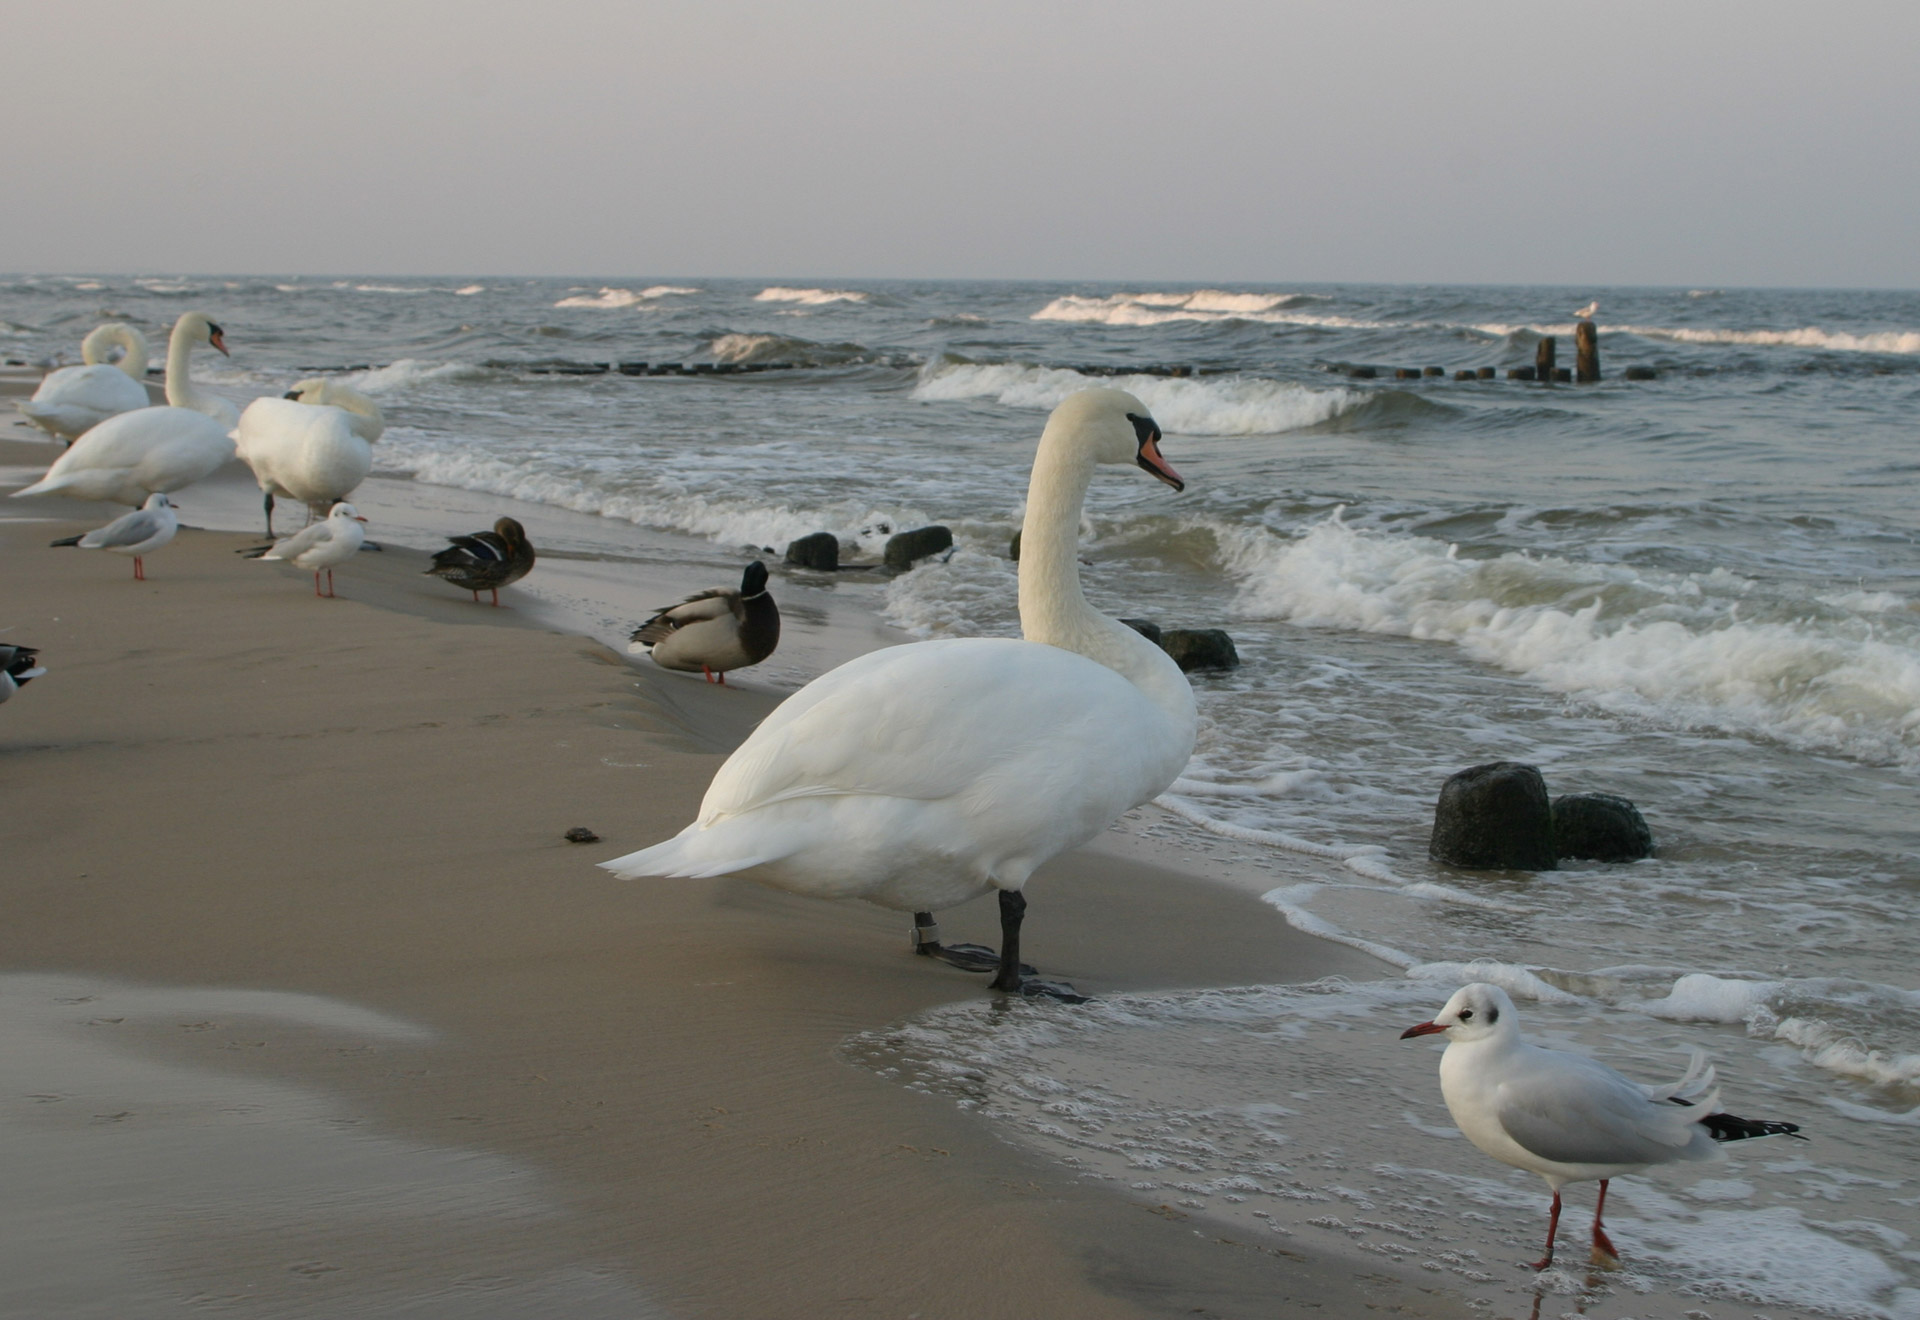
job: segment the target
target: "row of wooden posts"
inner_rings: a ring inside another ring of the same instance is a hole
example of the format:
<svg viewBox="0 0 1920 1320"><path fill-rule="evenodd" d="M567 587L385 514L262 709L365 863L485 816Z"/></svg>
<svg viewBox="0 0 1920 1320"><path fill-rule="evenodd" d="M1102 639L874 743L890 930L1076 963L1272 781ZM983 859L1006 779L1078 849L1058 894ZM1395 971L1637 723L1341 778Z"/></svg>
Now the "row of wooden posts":
<svg viewBox="0 0 1920 1320"><path fill-rule="evenodd" d="M1602 379L1597 330L1592 320L1581 320L1575 327L1576 364L1572 369L1556 366L1557 342L1555 336L1545 336L1537 344L1534 365L1508 368L1507 379L1522 381L1596 383ZM1424 377L1443 377L1448 373L1441 367L1395 368L1392 375L1397 379L1418 379ZM1493 380L1498 372L1493 366L1455 370L1453 380ZM1656 369L1646 366L1630 366L1621 374L1627 380L1651 380L1657 377ZM1350 366L1344 369L1349 377L1367 379L1376 377L1379 370L1370 366Z"/></svg>

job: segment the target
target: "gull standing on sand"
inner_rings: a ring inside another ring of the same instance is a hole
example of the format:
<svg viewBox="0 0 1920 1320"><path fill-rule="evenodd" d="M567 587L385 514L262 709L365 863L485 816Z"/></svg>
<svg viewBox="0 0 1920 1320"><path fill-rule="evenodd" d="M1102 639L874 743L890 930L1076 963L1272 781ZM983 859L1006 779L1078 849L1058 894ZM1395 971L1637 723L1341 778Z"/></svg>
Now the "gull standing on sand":
<svg viewBox="0 0 1920 1320"><path fill-rule="evenodd" d="M1480 1150L1505 1164L1541 1175L1553 1192L1545 1255L1531 1267L1542 1271L1551 1264L1564 1184L1600 1180L1592 1236L1595 1258L1608 1261L1619 1258L1601 1223L1609 1180L1659 1164L1725 1158L1718 1143L1764 1136L1798 1134L1796 1123L1738 1118L1719 1109L1713 1070L1697 1052L1685 1076L1664 1086L1643 1086L1591 1058L1527 1044L1520 1037L1516 1012L1507 992L1489 983L1473 983L1459 989L1433 1019L1406 1029L1401 1039L1444 1033L1448 1042L1439 1065L1443 1098L1460 1131Z"/></svg>
<svg viewBox="0 0 1920 1320"><path fill-rule="evenodd" d="M1087 603L1080 586L1076 549L1086 493L1098 464L1133 465L1179 491L1185 483L1159 453L1160 429L1136 396L1112 389L1085 389L1065 399L1049 418L1034 460L1019 569L1019 606L1024 639L942 639L882 648L837 667L789 697L763 721L716 773L694 822L670 840L600 864L620 877L733 875L808 896L861 899L915 915L915 950L971 971L994 972L993 989L1081 1000L1070 987L1028 980L1018 954L1026 882L1042 863L1097 836L1120 814L1161 794L1188 764L1196 732L1195 698L1185 676L1164 650ZM941 945L932 912L992 892L999 896L1001 949Z"/></svg>
<svg viewBox="0 0 1920 1320"><path fill-rule="evenodd" d="M246 552L244 557L272 561L284 561L314 572L315 596L335 597L332 569L353 557L363 545L365 520L350 503L341 502L335 505L326 518L271 546ZM324 569L327 579L327 592L320 592L320 575Z"/></svg>
<svg viewBox="0 0 1920 1320"><path fill-rule="evenodd" d="M781 616L767 589L768 573L763 562L755 560L746 567L740 588L714 588L690 596L678 605L663 608L630 636L629 653L649 652L656 665L685 672L701 671L708 681L725 685L725 672L757 664L772 654L779 640Z"/></svg>
<svg viewBox="0 0 1920 1320"><path fill-rule="evenodd" d="M150 350L146 338L136 329L123 323L109 323L96 327L82 342L83 365L60 368L47 374L30 399L17 404L20 412L48 434L70 444L91 427L115 415L151 405L144 382ZM117 363L108 361L108 347L118 344L124 353Z"/></svg>
<svg viewBox="0 0 1920 1320"><path fill-rule="evenodd" d="M492 530L450 537L450 546L436 553L427 574L439 577L457 587L470 590L477 605L480 590L490 590L494 607L499 608L498 590L524 577L535 565L536 553L522 525L513 518L503 517L495 521Z"/></svg>
<svg viewBox="0 0 1920 1320"><path fill-rule="evenodd" d="M51 547L76 547L84 549L101 549L133 558L134 580L145 581L143 558L166 545L175 537L179 526L174 508L166 494L156 493L148 497L142 508L86 533L52 542Z"/></svg>
<svg viewBox="0 0 1920 1320"><path fill-rule="evenodd" d="M19 644L0 644L0 704L9 700L19 688L32 679L43 675L47 671L36 663L37 649Z"/></svg>

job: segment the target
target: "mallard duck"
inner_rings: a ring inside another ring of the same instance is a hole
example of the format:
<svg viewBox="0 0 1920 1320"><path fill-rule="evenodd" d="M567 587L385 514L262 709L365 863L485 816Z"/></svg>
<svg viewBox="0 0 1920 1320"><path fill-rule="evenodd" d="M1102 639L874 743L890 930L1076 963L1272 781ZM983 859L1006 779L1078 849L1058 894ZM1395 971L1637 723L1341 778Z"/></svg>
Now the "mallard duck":
<svg viewBox="0 0 1920 1320"><path fill-rule="evenodd" d="M1087 602L1080 586L1076 547L1086 492L1098 464L1136 465L1178 491L1182 479L1159 454L1160 429L1136 396L1094 388L1071 395L1052 414L1038 445L1027 503L1019 577L1019 609L1024 638L952 638L881 648L824 674L779 705L718 770L693 823L665 842L600 864L619 877L740 875L791 892L823 898L856 897L914 915L916 950L969 970L993 972L995 990L1079 999L1069 987L1028 980L1019 956L1027 879L1046 861L1099 835L1119 814L1159 796L1188 764L1196 732L1195 700L1187 679L1166 652ZM932 913L992 891L998 895L1002 936L1000 951L940 943Z"/></svg>
<svg viewBox="0 0 1920 1320"><path fill-rule="evenodd" d="M757 560L747 566L739 589L715 588L695 594L679 604L662 609L630 635L629 652L649 651L656 664L678 671L701 671L709 681L724 684L724 672L760 663L773 652L779 640L780 614L767 589L768 574L764 563Z"/></svg>
<svg viewBox="0 0 1920 1320"><path fill-rule="evenodd" d="M143 558L169 543L177 533L179 524L168 495L157 493L149 497L142 508L86 533L52 542L53 547L75 546L84 549L103 549L133 558L135 580L145 581Z"/></svg>
<svg viewBox="0 0 1920 1320"><path fill-rule="evenodd" d="M499 607L498 590L523 578L536 564L536 553L521 524L513 518L503 517L495 522L492 530L451 537L451 546L436 553L427 574L439 577L460 588L470 590L476 604L480 590L490 590L494 607Z"/></svg>
<svg viewBox="0 0 1920 1320"><path fill-rule="evenodd" d="M43 675L47 671L36 664L37 648L14 644L0 644L0 703L4 703L22 686L33 678Z"/></svg>

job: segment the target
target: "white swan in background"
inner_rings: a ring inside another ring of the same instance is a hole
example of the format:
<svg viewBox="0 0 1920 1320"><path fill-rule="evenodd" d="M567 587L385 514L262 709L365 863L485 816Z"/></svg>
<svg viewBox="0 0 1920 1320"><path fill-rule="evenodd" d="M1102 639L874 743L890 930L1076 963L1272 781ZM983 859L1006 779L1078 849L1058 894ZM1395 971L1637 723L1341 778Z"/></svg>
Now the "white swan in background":
<svg viewBox="0 0 1920 1320"><path fill-rule="evenodd" d="M150 352L146 338L135 328L121 322L98 325L82 342L83 365L61 368L47 374L31 398L18 404L19 411L49 435L70 442L107 417L149 406L150 402L144 383ZM115 345L122 347L123 355L117 363L109 362L109 348Z"/></svg>
<svg viewBox="0 0 1920 1320"><path fill-rule="evenodd" d="M299 383L282 398L258 398L248 405L231 434L238 456L251 468L262 491L268 537L273 536L272 519L276 496L301 500L314 518L353 492L369 474L372 464L371 444L384 432L381 410L370 398L338 382L313 378Z"/></svg>
<svg viewBox="0 0 1920 1320"><path fill-rule="evenodd" d="M820 898L858 897L916 915L916 949L971 970L995 970L994 988L1077 998L1069 988L1023 980L1018 948L1026 879L1045 861L1096 836L1118 815L1157 796L1182 772L1191 754L1196 726L1194 696L1182 671L1159 647L1091 606L1081 593L1076 547L1084 497L1096 464L1136 464L1177 490L1184 484L1158 452L1159 428L1134 395L1092 388L1069 397L1050 416L1035 459L1023 532L1018 596L1024 639L950 639L885 648L841 665L788 698L767 717L716 773L694 823L664 843L600 864L620 877L741 875L769 885ZM993 890L999 891L1002 949L940 945L931 913Z"/></svg>
<svg viewBox="0 0 1920 1320"><path fill-rule="evenodd" d="M228 433L239 420L230 402L192 386L187 367L190 351L203 342L226 354L223 331L202 314L189 311L177 320L170 339L166 387L169 405L140 408L108 418L88 431L55 461L41 481L13 493L15 497L54 493L80 499L113 501L140 507L153 492L173 492L210 474L234 455ZM233 416L223 424L215 404Z"/></svg>

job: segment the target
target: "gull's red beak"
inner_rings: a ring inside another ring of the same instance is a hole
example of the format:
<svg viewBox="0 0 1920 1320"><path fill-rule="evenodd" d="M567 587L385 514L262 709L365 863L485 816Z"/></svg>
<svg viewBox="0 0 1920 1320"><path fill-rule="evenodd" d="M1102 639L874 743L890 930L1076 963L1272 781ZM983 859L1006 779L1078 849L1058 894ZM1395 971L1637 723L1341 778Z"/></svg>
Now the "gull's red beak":
<svg viewBox="0 0 1920 1320"><path fill-rule="evenodd" d="M1158 451L1158 436L1149 436L1139 444L1138 465L1179 492L1184 490L1184 481Z"/></svg>
<svg viewBox="0 0 1920 1320"><path fill-rule="evenodd" d="M1444 1033L1448 1028L1432 1021L1427 1021L1408 1028L1401 1034L1400 1039L1407 1039L1426 1035Z"/></svg>

